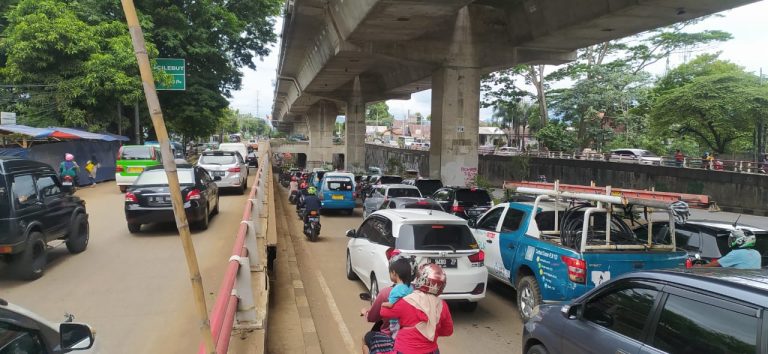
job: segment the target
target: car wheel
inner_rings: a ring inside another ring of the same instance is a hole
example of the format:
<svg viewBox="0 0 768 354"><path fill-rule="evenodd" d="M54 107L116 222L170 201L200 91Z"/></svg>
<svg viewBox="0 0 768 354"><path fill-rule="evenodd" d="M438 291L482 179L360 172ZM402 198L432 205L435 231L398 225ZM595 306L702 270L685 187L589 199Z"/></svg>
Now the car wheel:
<svg viewBox="0 0 768 354"><path fill-rule="evenodd" d="M209 225L209 214L210 216L209 206L206 206L206 207L203 219L197 222L196 225L199 230L207 230Z"/></svg>
<svg viewBox="0 0 768 354"><path fill-rule="evenodd" d="M118 186L121 193L125 193L127 190L128 186L123 185L119 185L121 186Z"/></svg>
<svg viewBox="0 0 768 354"><path fill-rule="evenodd" d="M40 232L32 232L29 237L29 241L26 249L13 257L11 264L9 266L11 273L16 277L23 280L34 280L42 277L47 261L47 246Z"/></svg>
<svg viewBox="0 0 768 354"><path fill-rule="evenodd" d="M461 304L461 307L462 311L467 312L474 312L477 310L479 303L477 302L465 302Z"/></svg>
<svg viewBox="0 0 768 354"><path fill-rule="evenodd" d="M241 184L241 185L238 192L242 195L243 194L244 194L246 189L244 184Z"/></svg>
<svg viewBox="0 0 768 354"><path fill-rule="evenodd" d="M216 205L212 211L212 215L216 215L219 214L220 199L218 195L217 194L216 201Z"/></svg>
<svg viewBox="0 0 768 354"><path fill-rule="evenodd" d="M141 231L141 224L133 223L128 223L127 226L130 233L137 233Z"/></svg>
<svg viewBox="0 0 768 354"><path fill-rule="evenodd" d="M347 211L347 215L352 216L354 213L354 209L348 209Z"/></svg>
<svg viewBox="0 0 768 354"><path fill-rule="evenodd" d="M518 282L516 287L517 293L517 301L518 311L523 321L526 322L532 318L534 314L534 308L541 304L541 295L537 280L534 276L529 275L521 278Z"/></svg>
<svg viewBox="0 0 768 354"><path fill-rule="evenodd" d="M548 354L548 352L546 348L542 345L535 345L531 347L526 351L526 354Z"/></svg>
<svg viewBox="0 0 768 354"><path fill-rule="evenodd" d="M66 242L66 247L70 253L75 254L83 252L87 247L89 240L89 225L87 217L81 213L76 216L76 217Z"/></svg>
<svg viewBox="0 0 768 354"><path fill-rule="evenodd" d="M246 189L248 188L248 175L246 175L246 179L245 177L243 184L243 188Z"/></svg>
<svg viewBox="0 0 768 354"><path fill-rule="evenodd" d="M351 257L349 253L347 250L346 274L347 279L352 280L357 280L358 276L354 272L353 268L351 264Z"/></svg>
<svg viewBox="0 0 768 354"><path fill-rule="evenodd" d="M375 301L379 293L379 289L378 284L376 277L374 273L371 274L370 294L372 301Z"/></svg>

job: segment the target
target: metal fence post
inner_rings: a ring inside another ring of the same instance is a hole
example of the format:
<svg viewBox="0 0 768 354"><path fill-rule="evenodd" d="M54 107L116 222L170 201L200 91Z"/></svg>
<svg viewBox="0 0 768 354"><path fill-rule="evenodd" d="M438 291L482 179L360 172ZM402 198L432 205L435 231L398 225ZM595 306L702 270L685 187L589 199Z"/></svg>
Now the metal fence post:
<svg viewBox="0 0 768 354"><path fill-rule="evenodd" d="M248 252L248 257L243 257L231 256L230 261L235 260L239 262L240 266L236 278L235 287L231 293L238 298L238 303L236 315L236 320L233 328L238 329L256 329L263 328L263 322L259 322L256 310L255 300L251 279L250 266L249 258L253 252Z"/></svg>

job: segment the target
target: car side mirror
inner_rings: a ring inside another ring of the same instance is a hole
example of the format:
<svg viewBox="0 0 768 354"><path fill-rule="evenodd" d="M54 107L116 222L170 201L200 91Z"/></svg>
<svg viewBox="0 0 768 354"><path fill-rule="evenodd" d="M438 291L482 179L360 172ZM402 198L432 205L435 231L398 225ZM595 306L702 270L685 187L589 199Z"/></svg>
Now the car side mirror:
<svg viewBox="0 0 768 354"><path fill-rule="evenodd" d="M477 221L475 218L472 218L468 220L468 226L472 228L476 227Z"/></svg>
<svg viewBox="0 0 768 354"><path fill-rule="evenodd" d="M346 231L346 236L352 238L357 238L356 231L355 229L350 229Z"/></svg>
<svg viewBox="0 0 768 354"><path fill-rule="evenodd" d="M570 320L577 319L578 317L578 313L581 306L580 304L566 304L568 305L563 305L561 308L561 313L565 318Z"/></svg>
<svg viewBox="0 0 768 354"><path fill-rule="evenodd" d="M222 177L220 176L216 176L212 179L215 181L221 181L222 179Z"/></svg>
<svg viewBox="0 0 768 354"><path fill-rule="evenodd" d="M60 347L66 351L79 350L85 350L91 348L94 343L94 336L93 331L89 325L77 323L66 322L60 324L59 330L60 334Z"/></svg>

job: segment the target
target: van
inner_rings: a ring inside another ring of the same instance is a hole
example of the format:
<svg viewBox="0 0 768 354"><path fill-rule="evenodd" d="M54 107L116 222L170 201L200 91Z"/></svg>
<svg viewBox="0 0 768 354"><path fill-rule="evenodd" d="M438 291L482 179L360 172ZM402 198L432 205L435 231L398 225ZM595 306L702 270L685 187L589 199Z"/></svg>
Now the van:
<svg viewBox="0 0 768 354"><path fill-rule="evenodd" d="M319 187L318 196L321 201L321 208L324 210L346 210L349 215L353 213L356 203L354 196L355 186L353 173L333 172L328 172L324 174Z"/></svg>
<svg viewBox="0 0 768 354"><path fill-rule="evenodd" d="M223 151L234 151L239 152L243 160L246 160L248 155L248 149L246 144L237 142L239 143L221 143L219 146L218 150Z"/></svg>
<svg viewBox="0 0 768 354"><path fill-rule="evenodd" d="M133 184L140 174L146 169L150 167L162 164L161 154L159 149L155 146L143 145L124 145L119 149L116 163L115 180L121 192L124 194L128 187Z"/></svg>

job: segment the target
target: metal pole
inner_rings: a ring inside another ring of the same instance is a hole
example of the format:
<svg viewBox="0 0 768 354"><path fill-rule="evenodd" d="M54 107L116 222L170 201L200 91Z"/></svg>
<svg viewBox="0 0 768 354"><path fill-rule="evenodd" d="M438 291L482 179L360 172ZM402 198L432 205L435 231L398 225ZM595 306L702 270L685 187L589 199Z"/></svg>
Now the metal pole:
<svg viewBox="0 0 768 354"><path fill-rule="evenodd" d="M163 164L169 182L169 186L175 218L186 258L190 279L192 284L195 302L200 320L200 330L204 344L208 353L215 354L215 349L209 322L202 281L186 215L183 204L176 167L171 151L168 134L156 90L142 30L139 23L133 0L121 0L132 40L142 79L145 96L152 121L161 147ZM136 109L138 113L138 103Z"/></svg>

